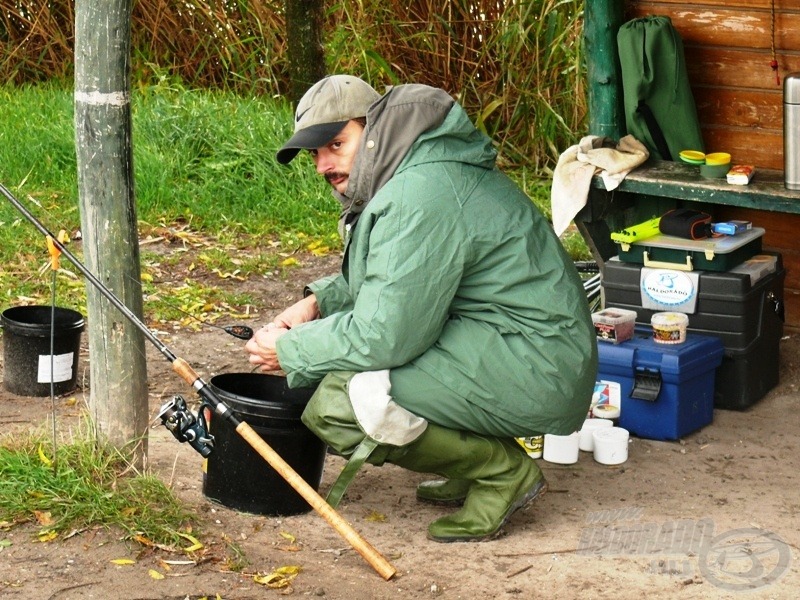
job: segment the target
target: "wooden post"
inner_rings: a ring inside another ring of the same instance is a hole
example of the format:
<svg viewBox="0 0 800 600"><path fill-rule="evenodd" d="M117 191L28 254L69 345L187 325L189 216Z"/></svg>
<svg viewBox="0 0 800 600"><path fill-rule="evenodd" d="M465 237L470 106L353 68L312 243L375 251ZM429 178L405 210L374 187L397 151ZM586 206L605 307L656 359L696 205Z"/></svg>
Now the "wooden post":
<svg viewBox="0 0 800 600"><path fill-rule="evenodd" d="M129 62L132 0L75 0L75 82L74 89L76 145L84 261L88 269L114 293L135 314L141 316L143 311L137 226L133 180ZM90 410L99 433L117 448L123 449L136 465L141 463L147 451L148 401L144 335L91 286L87 286L90 381Z"/></svg>
<svg viewBox="0 0 800 600"><path fill-rule="evenodd" d="M322 35L325 6L323 0L285 0L287 44L287 50L291 87L289 95L290 99L295 106L306 91L315 83L326 75L326 70L322 40Z"/></svg>
<svg viewBox="0 0 800 600"><path fill-rule="evenodd" d="M623 0L585 0L585 11L584 36L587 66L588 88L589 134L607 136L617 140L624 136L626 132L623 104L622 86L616 39L618 30L623 21Z"/></svg>

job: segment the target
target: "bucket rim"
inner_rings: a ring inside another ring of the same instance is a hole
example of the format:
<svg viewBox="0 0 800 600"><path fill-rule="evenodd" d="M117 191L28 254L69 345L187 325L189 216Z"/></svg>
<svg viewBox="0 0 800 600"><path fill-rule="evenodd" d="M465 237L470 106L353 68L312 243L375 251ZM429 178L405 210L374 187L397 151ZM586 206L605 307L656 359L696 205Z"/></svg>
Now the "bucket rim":
<svg viewBox="0 0 800 600"><path fill-rule="evenodd" d="M49 335L51 330L51 315L55 315L55 334L60 335L77 331L82 331L85 325L85 318L81 313L71 308L46 305L21 305L7 308L0 313L0 327L6 329L11 333L16 333L24 335L40 334ZM27 316L27 321L23 318Z"/></svg>
<svg viewBox="0 0 800 600"><path fill-rule="evenodd" d="M209 384L215 391L226 405L235 412L245 416L297 421L304 410L315 388L288 388L285 377L270 374L249 372L230 372L216 375L209 380ZM254 391L253 387L260 383L264 384L258 391L275 394L273 398L253 397ZM231 385L232 380L238 383L245 382L241 387ZM244 395L247 391L252 395Z"/></svg>

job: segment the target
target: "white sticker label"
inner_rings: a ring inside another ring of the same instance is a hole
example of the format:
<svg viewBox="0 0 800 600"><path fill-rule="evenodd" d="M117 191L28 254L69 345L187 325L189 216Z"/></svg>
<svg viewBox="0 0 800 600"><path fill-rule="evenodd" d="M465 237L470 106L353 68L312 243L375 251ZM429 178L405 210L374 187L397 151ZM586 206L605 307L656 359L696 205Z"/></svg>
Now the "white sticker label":
<svg viewBox="0 0 800 600"><path fill-rule="evenodd" d="M696 308L699 278L697 273L663 269L642 268L640 280L642 307L653 310L675 310L693 315Z"/></svg>
<svg viewBox="0 0 800 600"><path fill-rule="evenodd" d="M52 356L52 365L53 371L52 382L56 383L70 380L72 377L74 357L74 353L70 352L65 354L55 355ZM51 383L51 355L47 355L39 355L37 379L38 383Z"/></svg>
<svg viewBox="0 0 800 600"><path fill-rule="evenodd" d="M609 405L620 408L621 404L621 386L619 382L606 380L596 380L592 400L592 408L599 405Z"/></svg>

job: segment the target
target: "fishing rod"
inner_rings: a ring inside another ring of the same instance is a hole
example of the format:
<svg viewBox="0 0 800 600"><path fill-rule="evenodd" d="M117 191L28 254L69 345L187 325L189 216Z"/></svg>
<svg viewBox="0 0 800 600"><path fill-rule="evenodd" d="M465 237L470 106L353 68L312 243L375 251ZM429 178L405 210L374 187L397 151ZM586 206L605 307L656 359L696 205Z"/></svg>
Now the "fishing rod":
<svg viewBox="0 0 800 600"><path fill-rule="evenodd" d="M206 405L228 422L243 439L322 517L387 581L396 574L396 569L324 500L313 487L309 484L245 422L238 419L234 413L198 375L188 362L174 354L120 299L99 280L0 182L0 192L47 240L48 246L52 245L116 308L169 360L175 372L196 391ZM213 449L213 438L209 438L201 408L198 417L191 413L181 397L177 397L162 406L158 416L179 442L189 442L201 455L208 456Z"/></svg>

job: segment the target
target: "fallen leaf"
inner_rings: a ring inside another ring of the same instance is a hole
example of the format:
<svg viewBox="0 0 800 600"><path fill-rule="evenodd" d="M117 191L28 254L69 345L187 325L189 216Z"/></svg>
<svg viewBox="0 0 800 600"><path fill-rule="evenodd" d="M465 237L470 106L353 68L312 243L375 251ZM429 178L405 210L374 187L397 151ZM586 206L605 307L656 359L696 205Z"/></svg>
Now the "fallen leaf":
<svg viewBox="0 0 800 600"><path fill-rule="evenodd" d="M54 519L49 511L41 511L35 510L34 514L38 523L42 526L48 526L54 524Z"/></svg>
<svg viewBox="0 0 800 600"><path fill-rule="evenodd" d="M299 261L295 258L293 257L289 257L280 262L280 266L286 267L289 266L295 266L299 264Z"/></svg>
<svg viewBox="0 0 800 600"><path fill-rule="evenodd" d="M179 532L178 535L191 542L192 542L192 545L188 547L183 549L186 552L193 552L201 549L205 546L195 537L188 534Z"/></svg>
<svg viewBox="0 0 800 600"><path fill-rule="evenodd" d="M294 543L296 540L295 536L289 533L285 532L280 532L279 535L284 538L288 540L290 543Z"/></svg>
<svg viewBox="0 0 800 600"><path fill-rule="evenodd" d="M386 515L373 510L372 512L365 517L365 521L376 522L385 522L387 519Z"/></svg>
<svg viewBox="0 0 800 600"><path fill-rule="evenodd" d="M41 443L38 447L37 451L40 461L47 466L52 466L52 462L44 453Z"/></svg>
<svg viewBox="0 0 800 600"><path fill-rule="evenodd" d="M158 580L164 579L165 577L163 574L153 569L149 569L148 572L149 576L153 579Z"/></svg>
<svg viewBox="0 0 800 600"><path fill-rule="evenodd" d="M254 582L268 587L274 589L283 588L289 586L291 582L301 571L301 567L297 566L284 566L276 569L271 573L267 575L255 575Z"/></svg>
<svg viewBox="0 0 800 600"><path fill-rule="evenodd" d="M58 537L58 533L56 531L48 529L40 531L37 535L40 542L46 543L51 541Z"/></svg>
<svg viewBox="0 0 800 600"><path fill-rule="evenodd" d="M176 552L176 548L162 544L158 544L139 534L133 536L134 540L146 546L153 547L169 552Z"/></svg>
<svg viewBox="0 0 800 600"><path fill-rule="evenodd" d="M130 559L112 559L110 562L117 565L122 566L124 566L136 564L134 560Z"/></svg>

